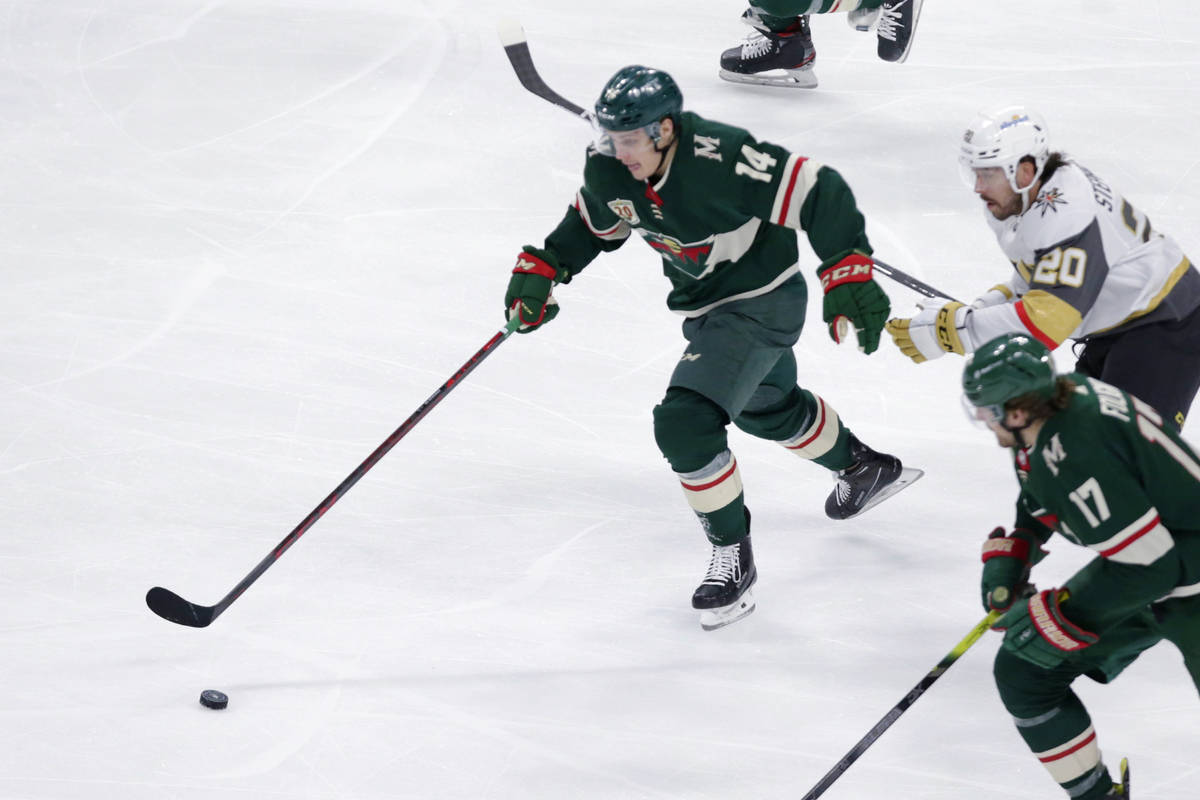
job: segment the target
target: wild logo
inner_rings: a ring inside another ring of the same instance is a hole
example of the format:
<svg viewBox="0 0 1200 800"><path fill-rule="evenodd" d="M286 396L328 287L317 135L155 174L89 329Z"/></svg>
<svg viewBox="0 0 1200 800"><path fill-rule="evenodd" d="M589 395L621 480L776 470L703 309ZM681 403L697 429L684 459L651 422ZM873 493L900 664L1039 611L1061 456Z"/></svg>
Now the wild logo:
<svg viewBox="0 0 1200 800"><path fill-rule="evenodd" d="M1059 206L1064 206L1069 204L1058 188L1039 193L1035 202L1034 207L1039 209L1043 218L1047 211L1052 211L1057 212Z"/></svg>
<svg viewBox="0 0 1200 800"><path fill-rule="evenodd" d="M709 269L706 263L708 254L712 251L714 236L688 245L672 237L659 233L644 231L645 239L650 246L661 253L674 267L694 278L702 277Z"/></svg>

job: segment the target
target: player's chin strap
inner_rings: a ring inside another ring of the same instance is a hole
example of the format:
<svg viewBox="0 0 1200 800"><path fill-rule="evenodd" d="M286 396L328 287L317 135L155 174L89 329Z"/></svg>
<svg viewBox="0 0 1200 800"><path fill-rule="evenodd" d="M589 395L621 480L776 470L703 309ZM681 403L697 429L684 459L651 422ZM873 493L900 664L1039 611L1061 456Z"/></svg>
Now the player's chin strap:
<svg viewBox="0 0 1200 800"><path fill-rule="evenodd" d="M1032 200L1031 198L1036 196L1034 189L1039 186L1039 181L1035 178L1026 188L1017 190L1022 199L1022 207L1021 214L1024 214L1030 207Z"/></svg>
<svg viewBox="0 0 1200 800"><path fill-rule="evenodd" d="M1022 433L1030 427L1036 420L1030 417L1025 424L1018 426L1006 424L1002 419L999 423L1002 428L1011 433L1019 444L1021 449L1025 450L1033 446L1034 442L1026 444Z"/></svg>

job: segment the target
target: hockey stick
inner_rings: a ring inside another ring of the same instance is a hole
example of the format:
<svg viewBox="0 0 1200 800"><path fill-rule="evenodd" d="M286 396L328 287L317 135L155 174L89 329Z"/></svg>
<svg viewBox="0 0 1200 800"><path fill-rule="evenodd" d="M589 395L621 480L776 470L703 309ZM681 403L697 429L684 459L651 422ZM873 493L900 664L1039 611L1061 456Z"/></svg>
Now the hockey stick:
<svg viewBox="0 0 1200 800"><path fill-rule="evenodd" d="M898 703L804 796L801 800L814 800L819 797L957 660L979 639L1003 613L999 611L992 611L982 620Z"/></svg>
<svg viewBox="0 0 1200 800"><path fill-rule="evenodd" d="M880 272L894 281L915 291L929 298L942 298L952 301L957 302L952 296L918 280L899 269L872 257L876 269Z"/></svg>
<svg viewBox="0 0 1200 800"><path fill-rule="evenodd" d="M502 20L498 27L501 43L520 82L531 93L581 118L590 124L594 124L594 115L561 96L547 85L533 64L526 36L521 25L514 20ZM875 266L881 273L895 281L928 297L955 300L951 296L924 283L902 271L876 259Z"/></svg>
<svg viewBox="0 0 1200 800"><path fill-rule="evenodd" d="M516 20L506 19L499 23L498 32L505 51L521 84L530 92L576 115L591 124L595 118L592 113L564 98L548 86L537 71L533 64L526 37L522 27Z"/></svg>
<svg viewBox="0 0 1200 800"><path fill-rule="evenodd" d="M182 625L200 628L208 626L219 616L377 463L458 384L520 326L520 319L515 317L499 331L432 395L298 525L240 582L214 606L202 606L189 602L170 590L157 586L150 589L146 596L146 603L153 612L167 620Z"/></svg>

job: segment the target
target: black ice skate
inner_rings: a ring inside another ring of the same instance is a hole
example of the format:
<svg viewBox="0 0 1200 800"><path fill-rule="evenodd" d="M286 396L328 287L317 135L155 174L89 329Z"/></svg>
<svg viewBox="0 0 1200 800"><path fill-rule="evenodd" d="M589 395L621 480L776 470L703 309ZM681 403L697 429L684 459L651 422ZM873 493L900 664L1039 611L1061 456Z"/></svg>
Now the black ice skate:
<svg viewBox="0 0 1200 800"><path fill-rule="evenodd" d="M1115 784L1105 797L1105 800L1130 800L1130 784L1128 758L1123 758L1120 765L1121 777L1121 783Z"/></svg>
<svg viewBox="0 0 1200 800"><path fill-rule="evenodd" d="M701 612L700 619L701 627L705 630L714 630L732 623L750 614L756 608L751 588L757 577L749 534L734 545L725 546L713 545L710 561L706 575L693 595L692 606Z"/></svg>
<svg viewBox="0 0 1200 800"><path fill-rule="evenodd" d="M800 17L795 25L783 32L771 32L753 11L747 9L742 20L756 29L743 44L726 50L721 55L719 76L728 81L753 84L802 88L813 88L817 86L817 79L813 70L816 52L813 44L807 15Z"/></svg>
<svg viewBox="0 0 1200 800"><path fill-rule="evenodd" d="M916 481L924 474L922 470L903 467L899 459L891 455L877 452L861 443L852 433L849 438L851 454L855 459L855 463L837 473L835 488L826 500L825 513L832 519L842 520L855 517Z"/></svg>
<svg viewBox="0 0 1200 800"><path fill-rule="evenodd" d="M879 57L886 61L900 63L905 61L910 51L923 0L885 0L880 18L878 19L876 32L878 40L877 51Z"/></svg>

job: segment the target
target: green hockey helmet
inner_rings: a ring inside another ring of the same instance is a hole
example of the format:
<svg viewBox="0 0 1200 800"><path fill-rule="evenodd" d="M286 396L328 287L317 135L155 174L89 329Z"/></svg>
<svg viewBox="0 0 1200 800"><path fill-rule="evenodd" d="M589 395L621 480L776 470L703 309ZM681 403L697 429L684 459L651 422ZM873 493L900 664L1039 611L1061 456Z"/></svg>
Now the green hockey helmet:
<svg viewBox="0 0 1200 800"><path fill-rule="evenodd" d="M1042 343L1025 334L1011 333L990 340L975 351L966 362L962 379L964 404L971 416L984 422L1001 420L1004 416L1004 405L1009 401L1028 394L1036 394L1048 399L1054 396L1056 389L1056 372L1050 352Z"/></svg>
<svg viewBox="0 0 1200 800"><path fill-rule="evenodd" d="M595 121L598 128L597 149L609 156L613 154L611 139L606 133L644 129L656 145L661 135L660 121L668 117L677 122L682 109L682 92L669 74L663 71L638 65L631 65L618 70L606 84L595 104Z"/></svg>

